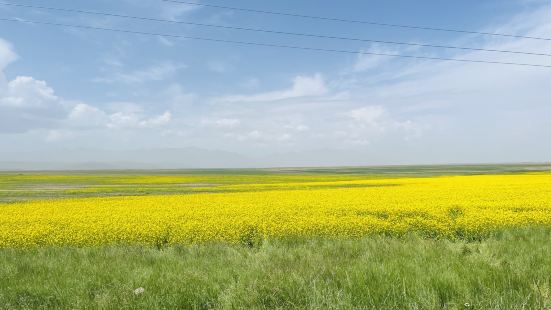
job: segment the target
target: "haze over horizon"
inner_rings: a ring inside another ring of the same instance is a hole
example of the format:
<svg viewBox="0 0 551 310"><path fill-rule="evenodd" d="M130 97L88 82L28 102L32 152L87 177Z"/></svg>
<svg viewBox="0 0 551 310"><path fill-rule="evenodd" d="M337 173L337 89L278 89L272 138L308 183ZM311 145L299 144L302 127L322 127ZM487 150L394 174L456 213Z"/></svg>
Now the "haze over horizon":
<svg viewBox="0 0 551 310"><path fill-rule="evenodd" d="M357 55L259 46L248 46L184 39L0 21L0 169L94 166L103 167L205 168L303 166L326 166L475 163L551 162L551 68L414 59L363 54L359 52L551 65L551 56L435 48L292 36L164 23L0 5L0 17L241 41L358 51ZM151 1L62 1L50 4L59 7L235 27L247 27L358 38L551 54L551 40L537 40L524 37L551 38L551 4L546 1L469 1L458 3L396 1L392 4L354 0L337 7L331 1L234 1L231 6L360 20L520 35L524 38L416 30L248 13L234 10ZM47 5L34 0L24 4Z"/></svg>

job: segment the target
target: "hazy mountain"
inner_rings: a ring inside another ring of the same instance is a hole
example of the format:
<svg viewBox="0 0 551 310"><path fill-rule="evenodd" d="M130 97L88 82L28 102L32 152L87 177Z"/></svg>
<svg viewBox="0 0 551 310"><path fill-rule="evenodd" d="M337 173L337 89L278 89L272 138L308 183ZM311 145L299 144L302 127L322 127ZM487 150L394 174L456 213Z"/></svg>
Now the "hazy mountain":
<svg viewBox="0 0 551 310"><path fill-rule="evenodd" d="M201 168L256 167L258 163L245 156L231 152L193 148L181 148L177 149L153 149L119 150L120 151L89 149L55 150L36 152L0 152L0 170L63 170L68 169L72 170L107 169L159 169L182 168Z"/></svg>

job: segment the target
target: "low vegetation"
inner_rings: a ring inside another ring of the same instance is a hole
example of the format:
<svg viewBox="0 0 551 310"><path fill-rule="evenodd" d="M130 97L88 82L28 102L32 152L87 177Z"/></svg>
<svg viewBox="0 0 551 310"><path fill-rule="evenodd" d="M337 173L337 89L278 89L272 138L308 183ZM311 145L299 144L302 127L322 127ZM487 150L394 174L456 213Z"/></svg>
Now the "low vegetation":
<svg viewBox="0 0 551 310"><path fill-rule="evenodd" d="M267 242L252 247L214 243L186 246L149 247L137 246L117 246L74 248L70 247L44 247L29 249L0 249L0 306L7 309L74 308L135 308L226 309L243 308L247 309L274 308L285 309L304 308L323 309L327 308L410 309L549 309L551 305L551 229L534 227L508 230L496 233L482 241L471 242L424 238L411 234L401 237L373 236L356 240L315 238Z"/></svg>
<svg viewBox="0 0 551 310"><path fill-rule="evenodd" d="M426 168L419 167L318 169L195 171L31 173L0 173L0 308L17 309L104 308L279 309L306 308L427 309L551 309L551 173L546 166L443 166Z"/></svg>

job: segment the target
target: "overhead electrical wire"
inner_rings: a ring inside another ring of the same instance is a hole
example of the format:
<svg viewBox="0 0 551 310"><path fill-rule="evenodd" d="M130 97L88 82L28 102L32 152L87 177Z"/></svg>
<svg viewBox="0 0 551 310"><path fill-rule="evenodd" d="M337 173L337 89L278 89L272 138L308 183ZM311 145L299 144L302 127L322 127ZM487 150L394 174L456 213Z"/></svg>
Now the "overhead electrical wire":
<svg viewBox="0 0 551 310"><path fill-rule="evenodd" d="M40 21L4 18L0 18L0 21L23 23L30 23L63 27L116 32L143 35L161 37L167 37L183 39L197 40L224 43L253 46L259 46L281 48L303 50L339 53L382 56L395 57L414 59L435 60L471 63L479 63L505 65L523 66L532 67L551 68L551 65L528 63L507 62L484 60L453 58L409 55L371 52L321 48L302 46L276 44L256 42L231 40L192 36L139 31L113 28L91 26Z"/></svg>
<svg viewBox="0 0 551 310"><path fill-rule="evenodd" d="M387 23L364 20L358 20L339 18L324 16L319 16L277 11L273 11L247 8L228 6L177 0L160 0L166 2L180 4L199 6L216 8L229 10L233 10L256 13L294 17L301 18L314 19L332 21L350 23L374 25L388 27L407 28L412 29L449 32L462 33L496 36L507 37L520 38L551 41L551 38L528 36L512 34L479 31L456 29L422 26L401 24Z"/></svg>
<svg viewBox="0 0 551 310"><path fill-rule="evenodd" d="M104 12L93 11L74 9L24 4L19 4L4 2L0 2L0 5L18 7L39 9L66 12L105 16L138 20L150 21L177 24L182 24L206 27L227 29L243 31L267 33L307 37L342 40L353 41L377 43L384 44L401 45L434 48L466 50L503 53L551 57L551 54L544 53L494 49L445 45L405 42L384 40L356 38L339 36L293 32L282 31L258 28L241 27L192 22L176 20L163 19L146 17Z"/></svg>

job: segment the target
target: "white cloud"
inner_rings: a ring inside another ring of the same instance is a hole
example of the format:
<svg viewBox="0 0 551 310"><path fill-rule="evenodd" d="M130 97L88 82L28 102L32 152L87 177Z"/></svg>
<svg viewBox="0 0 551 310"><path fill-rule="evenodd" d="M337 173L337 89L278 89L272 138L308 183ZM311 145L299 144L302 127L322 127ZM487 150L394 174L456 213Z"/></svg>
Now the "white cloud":
<svg viewBox="0 0 551 310"><path fill-rule="evenodd" d="M17 54L14 51L10 43L0 38L0 72L9 64L14 61L18 58Z"/></svg>
<svg viewBox="0 0 551 310"><path fill-rule="evenodd" d="M127 128L138 127L139 120L135 114L128 114L120 112L118 112L109 116L109 122L107 126L110 128L120 129L121 128Z"/></svg>
<svg viewBox="0 0 551 310"><path fill-rule="evenodd" d="M113 103L107 106L112 111L108 112L86 103L67 101L57 96L52 88L44 81L28 76L19 76L10 81L0 80L0 133L22 133L34 130L46 130L46 142L62 141L76 136L77 131L90 130L138 128L153 128L162 127L170 123L172 116L171 112L167 111L160 115L150 116L143 112L142 108L134 103ZM0 70L18 57L7 42L0 40ZM170 71L167 66L160 69L141 71L132 77L132 81L161 78L165 73ZM3 71L0 72L3 78Z"/></svg>
<svg viewBox="0 0 551 310"><path fill-rule="evenodd" d="M144 118L139 115L135 113L129 113L119 112L109 115L109 121L106 127L113 129L125 129L148 128L152 128L161 127L167 124L171 121L172 117L171 112L167 111L160 115L148 118Z"/></svg>
<svg viewBox="0 0 551 310"><path fill-rule="evenodd" d="M81 127L83 128L92 127L92 128L105 126L109 118L105 112L97 108L83 103L79 103L74 107L69 114L68 119L72 123L73 127Z"/></svg>
<svg viewBox="0 0 551 310"><path fill-rule="evenodd" d="M3 70L11 63L17 59L18 57L10 43L0 38L0 107L5 106L22 108L34 106L35 107L45 105L49 101L54 101L58 99L54 94L53 90L43 81L36 80L31 77L23 76L19 76L11 81L6 80Z"/></svg>
<svg viewBox="0 0 551 310"><path fill-rule="evenodd" d="M216 119L205 119L201 121L201 125L208 127L223 128L234 128L240 125L241 123L242 122L238 119L234 118L220 118Z"/></svg>
<svg viewBox="0 0 551 310"><path fill-rule="evenodd" d="M48 86L45 81L35 80L34 78L26 76L19 76L7 83L7 86L4 94L0 99L0 105L9 106L16 108L27 108L32 107L36 108L45 107L49 105L56 104L59 98L54 93L53 89Z"/></svg>
<svg viewBox="0 0 551 310"><path fill-rule="evenodd" d="M384 108L381 106L365 106L351 111L346 114L356 121L367 124L371 124L375 123L380 120L384 113Z"/></svg>
<svg viewBox="0 0 551 310"><path fill-rule="evenodd" d="M283 100L303 97L320 96L326 94L328 91L326 84L321 74L316 74L312 76L297 76L293 79L293 83L291 88L283 90L250 95L234 95L221 98L221 101L232 102L261 102L278 101Z"/></svg>
<svg viewBox="0 0 551 310"><path fill-rule="evenodd" d="M60 100L55 94L53 90L45 82L26 76L19 76L10 81L7 80L3 71L6 66L17 59L17 55L10 44L4 40L0 39L0 133L18 133L25 132L32 129L49 128L56 125L56 123L64 117L65 109L65 103Z"/></svg>
<svg viewBox="0 0 551 310"><path fill-rule="evenodd" d="M393 143L397 143L401 140L406 141L421 137L423 133L427 128L410 120L400 120L387 111L383 106L377 105L370 105L351 110L344 115L352 120L347 126L343 126L336 134L346 143L361 145L369 145L373 141L385 136L393 136Z"/></svg>
<svg viewBox="0 0 551 310"><path fill-rule="evenodd" d="M170 111L165 111L163 114L150 118L142 120L139 122L139 126L142 127L149 128L160 127L165 125L169 123L172 119L172 115Z"/></svg>
<svg viewBox="0 0 551 310"><path fill-rule="evenodd" d="M183 64L168 62L164 62L159 64L142 69L128 72L116 72L108 76L96 78L92 81L104 83L119 83L136 84L154 81L162 81L172 76L180 70L187 68L187 66Z"/></svg>

